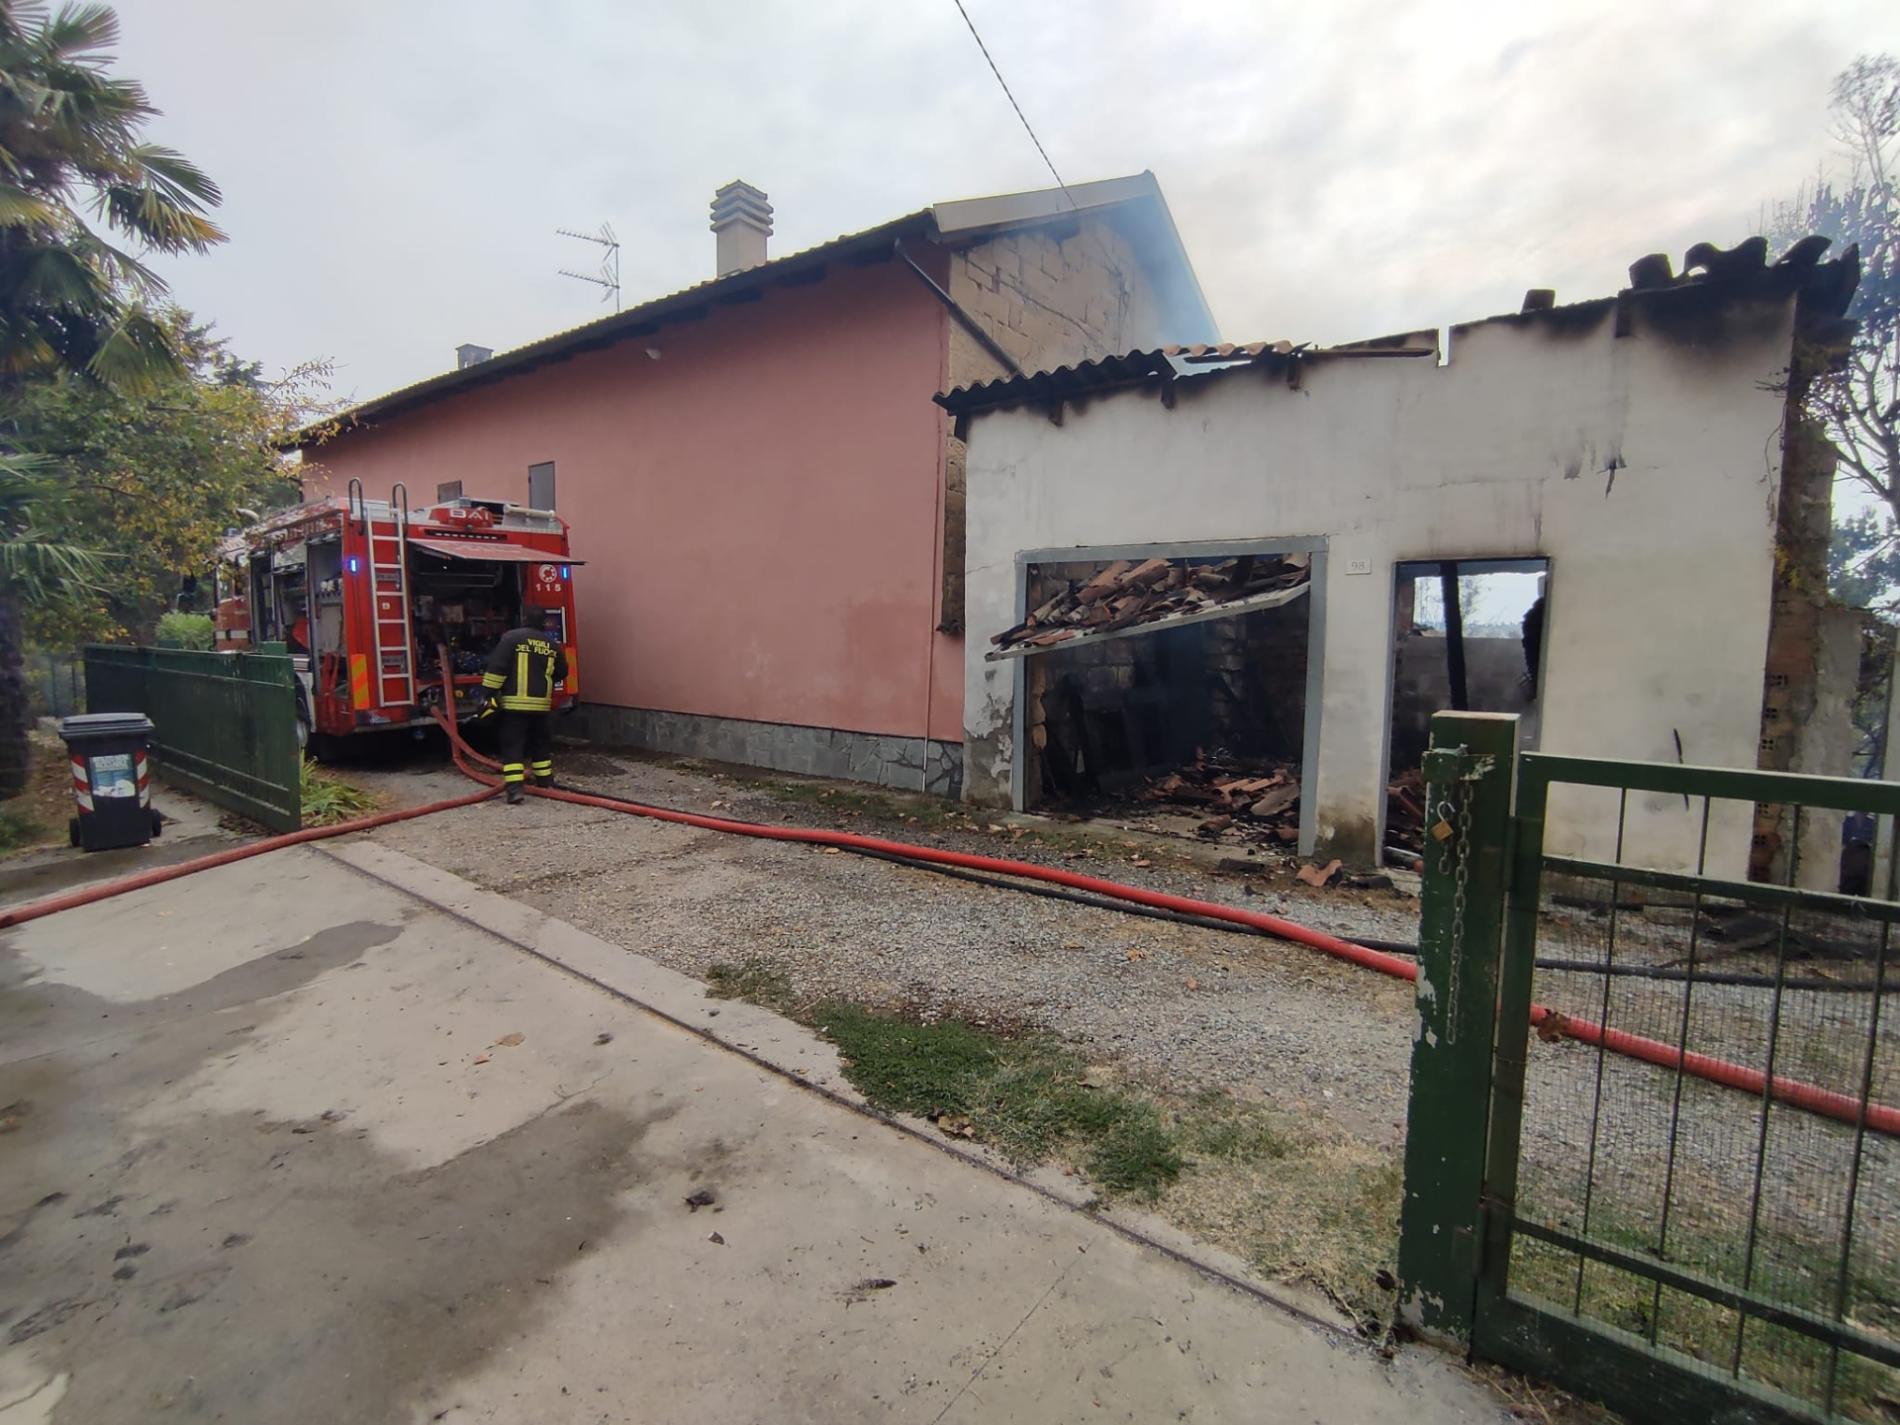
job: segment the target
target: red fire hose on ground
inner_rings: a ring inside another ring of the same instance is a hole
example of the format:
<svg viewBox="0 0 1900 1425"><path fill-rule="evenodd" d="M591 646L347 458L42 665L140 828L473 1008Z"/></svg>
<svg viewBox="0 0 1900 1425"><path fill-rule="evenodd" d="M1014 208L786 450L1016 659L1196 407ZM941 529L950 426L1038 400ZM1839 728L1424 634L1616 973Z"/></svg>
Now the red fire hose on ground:
<svg viewBox="0 0 1900 1425"><path fill-rule="evenodd" d="M1243 926L1399 979L1416 981L1417 963L1276 916L1139 887L1053 867L818 828L767 825L680 811L587 792L529 787L533 795L728 834L863 852L903 861L986 872L1065 887L1129 903ZM1661 1068L1760 1096L1765 1092L1790 1105L1891 1136L1900 1136L1900 1109L1778 1075L1771 1081L1759 1070L1604 1026L1534 1003L1530 1023ZM447 736L456 767L484 788L468 796L285 835L0 912L0 929L292 845L360 831L486 800L500 788L494 761L467 747L450 717L437 708L433 714Z"/></svg>

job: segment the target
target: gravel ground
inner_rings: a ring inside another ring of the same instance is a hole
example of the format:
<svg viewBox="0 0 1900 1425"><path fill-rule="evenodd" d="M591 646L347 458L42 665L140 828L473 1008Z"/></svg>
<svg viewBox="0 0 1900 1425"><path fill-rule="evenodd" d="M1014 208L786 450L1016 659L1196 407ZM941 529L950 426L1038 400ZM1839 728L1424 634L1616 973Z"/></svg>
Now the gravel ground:
<svg viewBox="0 0 1900 1425"><path fill-rule="evenodd" d="M378 839L692 975L757 957L786 972L797 993L1051 1029L1136 1076L1177 1092L1217 1086L1297 1111L1318 1110L1352 1134L1396 1147L1402 1140L1412 1018L1411 987L1280 942L1141 918L962 882L894 864L532 800L518 809L498 804L378 830ZM1160 889L1287 915L1336 932L1411 939L1417 903L1391 891L1309 891L1280 866L1249 882L1166 859L1143 841L1085 849L1071 833L1044 844L1033 835L907 822L849 806L833 812L820 800L796 802L726 773L585 751L556 760L561 776L590 789L753 820L834 826L1066 867ZM448 791L453 773L351 770L350 778L397 801L423 801Z"/></svg>

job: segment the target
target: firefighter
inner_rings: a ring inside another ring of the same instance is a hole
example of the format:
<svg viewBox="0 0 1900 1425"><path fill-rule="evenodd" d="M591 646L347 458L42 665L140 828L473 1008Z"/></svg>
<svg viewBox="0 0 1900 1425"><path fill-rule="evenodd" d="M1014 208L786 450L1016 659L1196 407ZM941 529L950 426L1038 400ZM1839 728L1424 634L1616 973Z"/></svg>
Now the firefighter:
<svg viewBox="0 0 1900 1425"><path fill-rule="evenodd" d="M498 738L507 800L512 805L524 801L524 782L531 773L537 786L553 785L550 721L554 688L568 675L562 647L546 636L548 621L545 611L528 609L523 625L502 636L489 658L482 683L486 696L499 706Z"/></svg>

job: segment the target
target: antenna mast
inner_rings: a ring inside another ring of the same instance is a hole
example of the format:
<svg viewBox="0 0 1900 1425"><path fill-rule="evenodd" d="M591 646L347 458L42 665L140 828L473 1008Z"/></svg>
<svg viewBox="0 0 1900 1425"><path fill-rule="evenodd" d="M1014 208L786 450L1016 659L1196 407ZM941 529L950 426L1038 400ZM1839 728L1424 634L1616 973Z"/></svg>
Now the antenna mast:
<svg viewBox="0 0 1900 1425"><path fill-rule="evenodd" d="M610 224L604 222L597 233L587 233L566 229L556 229L558 235L596 244L606 250L597 273L591 274L559 268L559 274L604 288L602 301L613 299L616 314L620 311L620 244Z"/></svg>

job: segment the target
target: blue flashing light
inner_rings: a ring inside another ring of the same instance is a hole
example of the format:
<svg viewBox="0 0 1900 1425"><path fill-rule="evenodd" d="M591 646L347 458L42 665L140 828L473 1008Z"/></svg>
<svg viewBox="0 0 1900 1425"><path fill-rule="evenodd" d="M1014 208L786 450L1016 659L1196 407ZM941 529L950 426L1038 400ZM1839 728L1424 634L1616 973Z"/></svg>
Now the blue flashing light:
<svg viewBox="0 0 1900 1425"><path fill-rule="evenodd" d="M564 564L560 568L560 573L561 577L564 581L570 579L570 566Z"/></svg>
<svg viewBox="0 0 1900 1425"><path fill-rule="evenodd" d="M354 573L359 572L360 567L359 558L356 556L350 556L348 562L349 572Z"/></svg>

